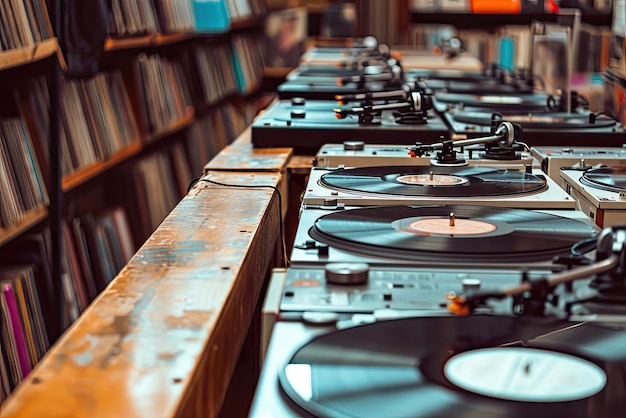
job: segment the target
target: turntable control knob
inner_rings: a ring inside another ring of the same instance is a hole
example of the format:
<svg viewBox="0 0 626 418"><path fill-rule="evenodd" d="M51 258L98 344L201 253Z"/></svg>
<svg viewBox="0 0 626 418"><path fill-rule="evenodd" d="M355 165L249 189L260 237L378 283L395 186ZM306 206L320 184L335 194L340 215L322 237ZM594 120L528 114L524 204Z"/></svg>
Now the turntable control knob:
<svg viewBox="0 0 626 418"><path fill-rule="evenodd" d="M313 325L332 325L338 322L340 318L339 314L334 312L325 312L305 311L302 315L302 319L306 324Z"/></svg>
<svg viewBox="0 0 626 418"><path fill-rule="evenodd" d="M325 276L327 283L331 284L352 285L364 284L367 283L369 275L369 265L365 263L330 263L325 266Z"/></svg>
<svg viewBox="0 0 626 418"><path fill-rule="evenodd" d="M292 110L290 114L292 119L304 119L306 114L307 113L303 110Z"/></svg>
<svg viewBox="0 0 626 418"><path fill-rule="evenodd" d="M306 102L305 98L301 97L295 97L291 99L291 104L294 106L304 106Z"/></svg>
<svg viewBox="0 0 626 418"><path fill-rule="evenodd" d="M323 206L329 206L333 207L337 206L338 202L336 198L335 199L331 198L325 198L323 204Z"/></svg>
<svg viewBox="0 0 626 418"><path fill-rule="evenodd" d="M463 292L476 291L480 290L481 282L479 279L470 278L466 278L462 280L462 284Z"/></svg>
<svg viewBox="0 0 626 418"><path fill-rule="evenodd" d="M364 141L344 141L343 145L345 151L360 151L364 150Z"/></svg>

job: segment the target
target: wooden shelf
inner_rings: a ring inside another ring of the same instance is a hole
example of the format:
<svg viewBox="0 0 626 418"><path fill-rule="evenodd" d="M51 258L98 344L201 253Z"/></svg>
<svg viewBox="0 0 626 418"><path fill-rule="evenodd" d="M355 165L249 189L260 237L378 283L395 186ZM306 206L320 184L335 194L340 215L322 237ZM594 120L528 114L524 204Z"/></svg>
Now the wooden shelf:
<svg viewBox="0 0 626 418"><path fill-rule="evenodd" d="M142 36L122 38L113 38L109 37L105 40L104 49L106 51L110 51L128 49L142 48L151 46L154 36L152 35L145 35L147 36Z"/></svg>
<svg viewBox="0 0 626 418"><path fill-rule="evenodd" d="M123 38L112 38L110 37L105 40L104 49L107 52L119 50L133 49L137 49L174 44L180 42L199 36L200 34L193 32L187 32L183 33L160 34Z"/></svg>
<svg viewBox="0 0 626 418"><path fill-rule="evenodd" d="M265 67L264 70L264 77L267 78L274 78L285 79L288 74L294 70L294 68L290 67Z"/></svg>
<svg viewBox="0 0 626 418"><path fill-rule="evenodd" d="M189 126L193 123L195 116L195 112L192 107L188 109L187 115L183 118L170 124L169 126L162 130L149 136L145 137L143 142L147 145L157 142Z"/></svg>
<svg viewBox="0 0 626 418"><path fill-rule="evenodd" d="M9 241L25 232L43 220L48 216L48 211L46 207L42 207L30 211L25 214L21 222L6 228L0 228L0 247Z"/></svg>
<svg viewBox="0 0 626 418"><path fill-rule="evenodd" d="M106 161L97 163L84 168L63 178L62 187L64 193L69 191L81 185L97 176L107 170L117 165L135 155L141 151L142 147L141 141L137 140L126 148L118 152Z"/></svg>
<svg viewBox="0 0 626 418"><path fill-rule="evenodd" d="M195 38L199 38L220 36L229 34L231 31L248 29L259 27L263 21L263 16L256 16L247 18L233 20L228 31L216 33L212 32L194 32L168 33L165 34L161 33L151 35L137 36L117 38L109 37L105 40L104 49L106 52L129 49L137 49L169 45Z"/></svg>
<svg viewBox="0 0 626 418"><path fill-rule="evenodd" d="M34 45L28 47L0 52L0 71L21 66L30 64L50 57L55 54L56 54L62 69L65 69L66 65L56 38L50 38Z"/></svg>
<svg viewBox="0 0 626 418"><path fill-rule="evenodd" d="M250 17L232 20L230 26L230 30L239 30L255 28L259 27L264 21L264 16L254 16Z"/></svg>

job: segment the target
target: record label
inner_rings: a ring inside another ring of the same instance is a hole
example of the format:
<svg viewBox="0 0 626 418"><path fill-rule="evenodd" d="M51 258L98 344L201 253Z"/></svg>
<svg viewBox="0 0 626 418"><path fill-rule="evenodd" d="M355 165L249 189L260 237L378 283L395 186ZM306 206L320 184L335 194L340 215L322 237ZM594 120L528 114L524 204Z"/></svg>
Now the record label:
<svg viewBox="0 0 626 418"><path fill-rule="evenodd" d="M472 350L459 354L451 358L444 366L444 374L453 384L471 392L500 399L530 402L566 402L590 397L602 390L607 380L606 373L596 365L580 358L550 351L525 348L505 347Z"/></svg>
<svg viewBox="0 0 626 418"><path fill-rule="evenodd" d="M412 175L403 175L396 178L397 181L404 184L422 185L441 186L451 186L464 184L468 182L468 180L464 178L458 176L448 175L434 175L432 172L428 174Z"/></svg>
<svg viewBox="0 0 626 418"><path fill-rule="evenodd" d="M476 235L490 233L496 230L496 225L488 222L466 219L460 219L453 222L449 219L443 218L430 218L426 219L420 219L409 223L408 226L409 231L413 231L424 234L435 234L452 236L459 235Z"/></svg>

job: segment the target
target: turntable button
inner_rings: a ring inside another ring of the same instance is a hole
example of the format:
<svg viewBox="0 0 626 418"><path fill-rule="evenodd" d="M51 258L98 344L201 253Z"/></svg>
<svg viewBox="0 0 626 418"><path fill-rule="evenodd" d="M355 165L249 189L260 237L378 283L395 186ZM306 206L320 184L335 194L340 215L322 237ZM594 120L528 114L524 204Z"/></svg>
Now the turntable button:
<svg viewBox="0 0 626 418"><path fill-rule="evenodd" d="M325 268L325 278L328 283L345 285L350 284L363 284L367 283L369 276L369 265L365 263L328 263Z"/></svg>
<svg viewBox="0 0 626 418"><path fill-rule="evenodd" d="M481 285L481 281L478 279L465 278L467 279L463 279L462 283L463 291L466 292L471 291L475 291L479 290Z"/></svg>
<svg viewBox="0 0 626 418"><path fill-rule="evenodd" d="M292 110L291 113L291 118L294 119L304 119L306 115L306 112L303 110Z"/></svg>
<svg viewBox="0 0 626 418"><path fill-rule="evenodd" d="M354 140L352 141L345 141L343 142L344 150L349 151L360 151L364 150L364 145L365 145L364 141L360 141Z"/></svg>
<svg viewBox="0 0 626 418"><path fill-rule="evenodd" d="M386 301L392 301L393 297L392 293L384 293L383 296L383 300Z"/></svg>
<svg viewBox="0 0 626 418"><path fill-rule="evenodd" d="M344 292L332 292L330 296L330 301L331 305L336 306L347 306L350 304L350 300L348 294Z"/></svg>
<svg viewBox="0 0 626 418"><path fill-rule="evenodd" d="M302 314L302 320L306 323L313 325L331 325L336 323L339 319L339 314L332 312L313 312L307 311Z"/></svg>

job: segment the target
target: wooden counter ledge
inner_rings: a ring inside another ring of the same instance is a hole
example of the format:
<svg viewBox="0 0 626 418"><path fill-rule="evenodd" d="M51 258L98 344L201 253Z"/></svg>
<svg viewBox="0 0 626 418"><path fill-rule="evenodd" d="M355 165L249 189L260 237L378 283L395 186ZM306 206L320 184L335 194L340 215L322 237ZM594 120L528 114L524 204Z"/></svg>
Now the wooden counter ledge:
<svg viewBox="0 0 626 418"><path fill-rule="evenodd" d="M270 188L234 188L199 182L177 206L108 287L59 340L26 379L2 405L0 413L1 418L18 417L214 417L218 414L236 364L262 288L277 252L280 214L276 193ZM208 177L221 183L278 186L281 173L207 172Z"/></svg>

